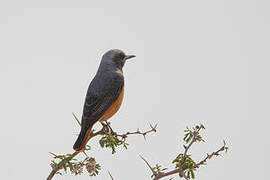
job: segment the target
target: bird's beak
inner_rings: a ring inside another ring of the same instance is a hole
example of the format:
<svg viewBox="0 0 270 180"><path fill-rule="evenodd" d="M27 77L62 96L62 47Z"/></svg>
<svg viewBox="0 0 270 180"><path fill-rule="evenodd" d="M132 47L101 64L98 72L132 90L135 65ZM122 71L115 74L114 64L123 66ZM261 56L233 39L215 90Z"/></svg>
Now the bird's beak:
<svg viewBox="0 0 270 180"><path fill-rule="evenodd" d="M128 55L125 57L125 61L126 60L136 57L135 55Z"/></svg>

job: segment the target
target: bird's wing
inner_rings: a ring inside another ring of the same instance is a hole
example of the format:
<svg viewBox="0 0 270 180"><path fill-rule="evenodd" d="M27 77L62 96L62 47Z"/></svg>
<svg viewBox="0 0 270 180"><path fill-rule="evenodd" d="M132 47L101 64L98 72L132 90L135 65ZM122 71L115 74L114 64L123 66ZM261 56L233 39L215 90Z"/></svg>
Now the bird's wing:
<svg viewBox="0 0 270 180"><path fill-rule="evenodd" d="M87 130L89 125L93 125L108 109L117 99L122 91L124 86L124 79L118 76L117 77L111 78L103 79L102 83L98 82L94 79L91 83L88 89L87 95L85 101L83 112L82 122L82 126L84 126ZM99 79L100 81L100 78L96 78Z"/></svg>

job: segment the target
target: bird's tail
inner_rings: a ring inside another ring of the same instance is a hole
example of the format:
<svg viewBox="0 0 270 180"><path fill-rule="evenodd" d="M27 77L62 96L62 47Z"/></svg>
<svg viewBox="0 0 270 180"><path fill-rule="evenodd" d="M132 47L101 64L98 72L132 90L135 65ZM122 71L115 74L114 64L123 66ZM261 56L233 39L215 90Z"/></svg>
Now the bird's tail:
<svg viewBox="0 0 270 180"><path fill-rule="evenodd" d="M89 139L88 139L91 132L92 128L94 124L95 123L91 124L90 124L89 128L86 128L82 127L79 135L76 141L73 146L73 148L75 151L79 151L80 152L84 151L86 143L87 143Z"/></svg>

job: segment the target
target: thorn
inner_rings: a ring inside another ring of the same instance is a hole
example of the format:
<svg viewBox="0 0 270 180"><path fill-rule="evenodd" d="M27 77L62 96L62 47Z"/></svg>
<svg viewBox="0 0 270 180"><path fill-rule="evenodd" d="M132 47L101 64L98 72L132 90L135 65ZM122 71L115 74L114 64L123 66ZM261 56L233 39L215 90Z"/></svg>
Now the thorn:
<svg viewBox="0 0 270 180"><path fill-rule="evenodd" d="M146 141L146 135L147 134L143 133L144 140Z"/></svg>
<svg viewBox="0 0 270 180"><path fill-rule="evenodd" d="M150 165L147 161L148 160L144 159L141 155L139 155L140 157L146 164L150 169L154 175L155 177L157 174Z"/></svg>
<svg viewBox="0 0 270 180"><path fill-rule="evenodd" d="M200 125L202 129L205 129L204 125L202 124Z"/></svg>
<svg viewBox="0 0 270 180"><path fill-rule="evenodd" d="M154 129L152 125L151 124L150 122L149 124L152 129Z"/></svg>
<svg viewBox="0 0 270 180"><path fill-rule="evenodd" d="M81 126L81 123L80 122L74 113L72 112L73 117L74 117L80 126Z"/></svg>

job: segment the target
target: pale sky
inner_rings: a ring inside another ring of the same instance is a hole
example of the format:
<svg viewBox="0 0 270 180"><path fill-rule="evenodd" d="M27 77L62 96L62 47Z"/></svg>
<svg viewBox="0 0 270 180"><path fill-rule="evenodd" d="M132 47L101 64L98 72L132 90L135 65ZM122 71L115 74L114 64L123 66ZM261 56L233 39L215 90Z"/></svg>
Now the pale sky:
<svg viewBox="0 0 270 180"><path fill-rule="evenodd" d="M136 54L137 58L125 64L124 71L126 84L124 101L119 112L110 120L114 129L120 133L139 129L148 130L148 123L159 124L157 133L149 136L146 141L138 135L128 138L129 150L119 148L116 154L112 155L109 149L101 149L96 138L89 143L93 149L90 153L102 167L100 175L91 179L100 180L109 179L108 170L116 180L137 179L150 179L151 172L138 155L143 155L152 165L159 163L171 169L175 168L171 162L176 155L182 151L182 138L185 127L203 123L207 129L203 134L207 143L195 145L191 152L197 161L221 146L223 139L227 140L230 151L223 156L210 160L207 166L200 168L197 172L197 180L256 179L265 180L270 158L269 128L270 88L269 82L270 38L270 2L266 0L218 0L137 1L72 1L68 0L26 1L0 1L0 78L1 86L0 101L2 125L0 127L1 155L1 179L45 179L51 170L49 165L52 158L49 152L59 153L73 153L72 147L79 130L79 126L72 116L72 111L80 118L87 88L99 65L101 57L108 49L120 48L128 54ZM90 179L86 172L83 176L64 175L63 177L56 175L54 179L61 180Z"/></svg>

